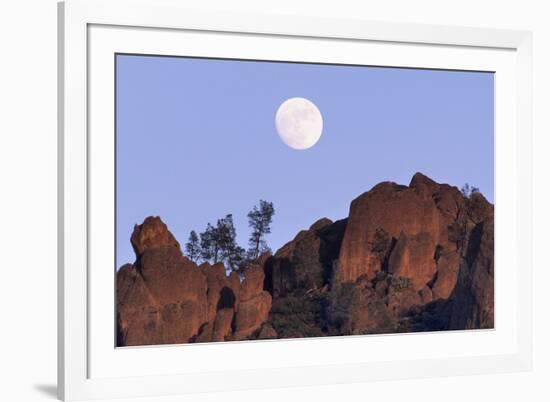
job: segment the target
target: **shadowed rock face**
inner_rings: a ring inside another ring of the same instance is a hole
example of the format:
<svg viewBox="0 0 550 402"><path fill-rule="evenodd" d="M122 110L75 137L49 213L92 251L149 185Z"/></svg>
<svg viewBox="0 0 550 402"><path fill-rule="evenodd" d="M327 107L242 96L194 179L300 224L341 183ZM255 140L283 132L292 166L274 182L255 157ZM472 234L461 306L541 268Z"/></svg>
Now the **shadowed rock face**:
<svg viewBox="0 0 550 402"><path fill-rule="evenodd" d="M456 286L453 293L452 301L452 311L450 321L450 329L494 328L494 322L494 219L492 215L476 225L469 235L467 254L461 265Z"/></svg>
<svg viewBox="0 0 550 402"><path fill-rule="evenodd" d="M349 218L333 222L325 217L299 233L272 256L267 254L248 264L240 278L238 273L227 274L224 265L203 263L200 267L182 255L179 244L159 217L150 217L135 227L130 239L136 255L136 263L123 265L117 275L117 341L119 346L292 337L484 328L492 328L494 324L494 235L493 206L479 192L466 197L455 187L438 183L417 172L407 187L389 182L380 183L351 202Z"/></svg>
<svg viewBox="0 0 550 402"><path fill-rule="evenodd" d="M346 219L334 222L326 218L322 218L316 222L307 230L302 231L291 241L278 250L274 256L267 260L265 265L266 279L265 288L275 297L281 297L296 291L306 292L313 289L321 288L329 283L333 274L333 266L338 257L343 236L347 221Z"/></svg>

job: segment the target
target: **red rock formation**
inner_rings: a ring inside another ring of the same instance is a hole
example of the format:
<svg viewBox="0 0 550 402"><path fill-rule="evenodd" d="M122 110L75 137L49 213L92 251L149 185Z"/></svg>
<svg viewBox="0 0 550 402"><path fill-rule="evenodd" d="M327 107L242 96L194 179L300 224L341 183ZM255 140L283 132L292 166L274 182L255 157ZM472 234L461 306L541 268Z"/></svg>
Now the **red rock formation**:
<svg viewBox="0 0 550 402"><path fill-rule="evenodd" d="M466 199L457 188L444 184L439 184L418 172L413 177L408 187L387 182L379 184L353 201L350 208L350 212L338 263L338 278L341 282L354 281L363 275L372 280L378 271L385 270L394 276L410 278L413 289L419 291L428 285L433 292L433 298L448 298L453 290L457 279L461 250L464 246L463 241L469 231L492 211L492 205L485 200L481 194L477 193Z"/></svg>
<svg viewBox="0 0 550 402"><path fill-rule="evenodd" d="M228 276L223 264L203 264L199 267L181 254L179 244L159 217L150 217L135 227L131 239L137 262L124 265L117 273L117 341L120 346L215 341L311 336L477 328L492 328L494 324L493 206L478 192L466 198L456 187L438 183L417 172L407 187L387 182L377 185L351 202L349 218L333 222L323 217L272 255L266 253L248 265L241 275L235 272Z"/></svg>
<svg viewBox="0 0 550 402"><path fill-rule="evenodd" d="M200 267L182 255L179 245L160 218L156 217L148 217L142 225L136 225L131 239L136 255L136 263L123 266L117 274L117 314L118 324L117 341L120 346L159 344L172 344L192 342L222 341L233 336L232 324L235 317L237 330L236 339L243 339L258 329L266 319L271 306L271 295L263 290L264 275L262 266L252 266L246 272L242 287L237 273L232 273L228 278L223 264L204 264Z"/></svg>
<svg viewBox="0 0 550 402"><path fill-rule="evenodd" d="M433 185L431 180L423 180L419 175L415 175L412 182L414 187L401 186L394 183L386 182L379 184L353 201L350 208L350 213L342 244L338 266L338 278L342 281L354 281L365 273L370 280L381 270L388 250L380 247L388 248L390 244L380 234L394 240L398 239L402 233L419 247L414 248L414 263L419 263L422 268L419 274L422 278L414 279L414 284L419 284L427 274L435 274L435 266L433 262L434 250L440 238L440 214L430 193Z"/></svg>
<svg viewBox="0 0 550 402"><path fill-rule="evenodd" d="M131 236L131 243L136 255L138 257L148 250L162 248L166 247L179 249L180 248L179 244L173 236L168 230L166 226L159 217L147 217L141 225L135 225L134 230Z"/></svg>
<svg viewBox="0 0 550 402"><path fill-rule="evenodd" d="M117 291L117 311L119 319L119 338L122 344L127 345L162 344L167 343L185 343L198 334L200 326L207 321L207 313L206 280L200 269L192 262L182 255L177 242L160 219L149 217L140 225L136 225L131 239L137 258L135 266L126 266L118 272Z"/></svg>
<svg viewBox="0 0 550 402"><path fill-rule="evenodd" d="M401 289L394 286L390 286L388 294L387 303L389 309L393 314L393 315L398 317L406 313L413 307L422 304L422 299L419 292L416 291L412 288L407 288Z"/></svg>
<svg viewBox="0 0 550 402"><path fill-rule="evenodd" d="M219 309L222 308L229 308L234 309L236 297L225 271L225 267L223 263L219 263L212 265L205 263L200 266L201 269L206 278L207 288L207 298L208 306L207 321L213 322Z"/></svg>
<svg viewBox="0 0 550 402"><path fill-rule="evenodd" d="M494 219L492 215L476 225L469 236L466 257L462 262L458 276L458 281L452 296L452 309L449 328L454 329L494 328Z"/></svg>
<svg viewBox="0 0 550 402"><path fill-rule="evenodd" d="M234 315L234 310L229 308L223 308L217 312L214 322L213 327L212 341L223 341L227 338L231 336L232 332L232 328L231 326Z"/></svg>
<svg viewBox="0 0 550 402"><path fill-rule="evenodd" d="M435 247L433 240L433 236L427 232L423 232L413 235L408 235L402 232L401 233L390 255L388 263L388 272L397 277L405 277L411 279L414 290L421 290L433 277L436 271L436 262L433 254Z"/></svg>
<svg viewBox="0 0 550 402"><path fill-rule="evenodd" d="M256 265L250 265L245 271L238 304L235 316L235 330L233 336L233 340L240 340L245 339L257 330L267 318L271 308L272 298L269 292L263 290L264 278L264 271L262 266Z"/></svg>
<svg viewBox="0 0 550 402"><path fill-rule="evenodd" d="M259 334L259 338L262 339L273 339L277 338L278 335L274 328L268 323L264 323Z"/></svg>
<svg viewBox="0 0 550 402"><path fill-rule="evenodd" d="M426 304L432 302L433 298L433 294L432 289L428 286L427 285L419 291L420 301L421 299L421 304Z"/></svg>
<svg viewBox="0 0 550 402"><path fill-rule="evenodd" d="M332 274L332 267L339 254L340 246L347 220L333 222L325 217L317 221L307 230L300 231L294 239L286 244L271 258L267 260L265 265L266 277L266 287L274 297L280 297L292 292L296 289L301 289L307 291L313 289L319 289L330 281Z"/></svg>
<svg viewBox="0 0 550 402"><path fill-rule="evenodd" d="M437 274L432 287L433 299L447 299L451 294L456 284L460 263L460 256L458 251L451 251L439 256L437 263Z"/></svg>

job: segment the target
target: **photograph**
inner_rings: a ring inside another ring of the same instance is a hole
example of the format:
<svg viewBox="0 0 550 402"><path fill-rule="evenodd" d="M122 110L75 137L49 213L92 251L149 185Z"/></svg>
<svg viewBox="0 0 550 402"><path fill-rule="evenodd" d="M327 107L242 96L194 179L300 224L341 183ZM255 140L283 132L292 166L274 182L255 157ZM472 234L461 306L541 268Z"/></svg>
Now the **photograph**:
<svg viewBox="0 0 550 402"><path fill-rule="evenodd" d="M432 0L349 1L151 0L27 0L1 2L3 59L0 90L5 112L0 119L2 190L2 318L0 402L102 401L107 402L372 402L387 402L550 401L549 285L550 165L550 27L546 3L527 0L445 3Z"/></svg>
<svg viewBox="0 0 550 402"><path fill-rule="evenodd" d="M110 267L116 276L114 337L116 347L343 336L359 336L466 330L494 330L494 320L494 141L495 76L493 72L262 60L253 60L121 53L115 54L115 260Z"/></svg>

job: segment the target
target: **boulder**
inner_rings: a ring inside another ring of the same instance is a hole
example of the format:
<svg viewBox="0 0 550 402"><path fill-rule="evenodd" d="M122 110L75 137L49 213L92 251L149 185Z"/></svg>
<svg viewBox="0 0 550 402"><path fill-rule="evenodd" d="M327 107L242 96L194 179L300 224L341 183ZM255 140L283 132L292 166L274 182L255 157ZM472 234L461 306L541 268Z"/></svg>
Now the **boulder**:
<svg viewBox="0 0 550 402"><path fill-rule="evenodd" d="M142 277L132 264L126 264L117 272L117 286L116 290L117 304L117 346L129 345L152 344L157 337L157 335L154 331L157 319L158 303L152 296L145 285ZM150 339L149 342L143 343L142 338Z"/></svg>
<svg viewBox="0 0 550 402"><path fill-rule="evenodd" d="M412 288L417 291L423 288L433 277L436 271L436 262L434 259L434 251L433 236L427 232L423 232L412 235L408 235L403 232L401 232L397 241L390 255L388 263L388 272L396 277L402 277L409 278L412 284Z"/></svg>
<svg viewBox="0 0 550 402"><path fill-rule="evenodd" d="M435 299L447 299L451 294L456 284L457 280L460 262L460 256L457 250L440 255L437 262L437 273L432 287L433 297Z"/></svg>
<svg viewBox="0 0 550 402"><path fill-rule="evenodd" d="M212 341L223 341L232 334L232 327L231 327L234 315L234 310L230 308L223 308L217 312L214 322L213 329Z"/></svg>
<svg viewBox="0 0 550 402"><path fill-rule="evenodd" d="M403 276L410 279L415 290L420 290L434 279L436 272L439 279L435 282L437 297L448 298L456 282L459 264L459 256L464 246L464 239L473 227L492 213L493 207L479 192L466 199L456 187L438 183L420 173L415 173L408 187L390 182L382 182L357 198L351 203L349 216L338 260L336 277L339 282L354 281L365 275L372 281L378 271L386 271L395 276Z"/></svg>
<svg viewBox="0 0 550 402"><path fill-rule="evenodd" d="M200 343L209 342L213 341L212 337L213 325L211 322L205 322L199 329L198 334L193 340L194 343Z"/></svg>
<svg viewBox="0 0 550 402"><path fill-rule="evenodd" d="M389 288L388 295L387 304L390 311L395 317L399 317L405 315L412 307L422 305L422 299L418 291L412 288L405 288L401 289L397 287L391 286Z"/></svg>
<svg viewBox="0 0 550 402"><path fill-rule="evenodd" d="M422 304L426 304L432 302L433 298L433 294L431 288L428 286L424 286L419 292L420 299Z"/></svg>
<svg viewBox="0 0 550 402"><path fill-rule="evenodd" d="M423 182L420 177L413 181L414 187L408 187L389 182L380 183L367 192L357 198L351 203L349 216L340 252L338 267L339 272L338 277L340 281L353 281L365 274L371 279L382 270L392 243L396 241L402 233L411 239L418 239L419 244L422 248L413 252L423 262L432 257L440 236L440 214L432 198L427 196L434 185L430 182ZM422 269L428 271L433 268L425 264Z"/></svg>
<svg viewBox="0 0 550 402"><path fill-rule="evenodd" d="M201 327L208 319L207 283L204 275L199 267L180 253L179 245L160 218L148 217L142 225L136 225L132 237L132 244L136 253L136 263L132 266L124 266L117 274L117 296L118 344L122 346L157 344L173 344L189 342L197 336Z"/></svg>
<svg viewBox="0 0 550 402"><path fill-rule="evenodd" d="M247 338L260 328L261 324L267 319L271 306L272 298L269 292L263 290L265 276L263 267L253 264L247 267L244 271L244 279L241 284L240 293L234 320L234 333L232 339L237 340L242 340Z"/></svg>
<svg viewBox="0 0 550 402"><path fill-rule="evenodd" d="M137 257L140 257L145 251L163 248L175 248L179 250L180 246L172 234L168 231L167 227L158 216L156 217L147 217L141 225L135 225L130 241L135 253Z"/></svg>
<svg viewBox="0 0 550 402"><path fill-rule="evenodd" d="M278 335L276 331L271 324L267 323L264 323L261 328L260 332L258 336L259 339L276 339Z"/></svg>
<svg viewBox="0 0 550 402"><path fill-rule="evenodd" d="M231 272L228 279L229 288L232 290L235 297L235 308L236 308L240 299L241 287L241 282L239 273L235 272Z"/></svg>
<svg viewBox="0 0 550 402"><path fill-rule="evenodd" d="M445 184L439 184L439 189L433 195L433 199L440 214L439 236L437 243L442 252L446 252L457 251L459 247L456 240L449 235L449 226L457 225L459 226L463 225L462 221L466 214L466 201L461 192L455 187Z"/></svg>
<svg viewBox="0 0 550 402"><path fill-rule="evenodd" d="M205 263L200 266L201 269L206 278L207 288L207 300L208 306L207 321L213 322L219 309L225 307L234 308L235 304L235 296L230 284L229 279L226 275L224 263L219 263L212 265ZM223 306L219 307L221 303ZM222 292L224 297L222 298Z"/></svg>
<svg viewBox="0 0 550 402"><path fill-rule="evenodd" d="M268 291L262 291L261 293L248 300L240 302L235 317L235 329L232 340L244 340L258 330L263 322L267 320L271 308L272 298Z"/></svg>
<svg viewBox="0 0 550 402"><path fill-rule="evenodd" d="M204 306L206 313L206 292L207 286L206 279L200 268L190 260L182 255L180 250L175 248L163 248L159 249L155 249L144 252L136 263L136 266L144 280L147 287L155 299L161 304L178 303L184 300L191 300Z"/></svg>
<svg viewBox="0 0 550 402"><path fill-rule="evenodd" d="M253 298L263 292L264 282L265 276L264 271L262 266L254 264L247 266L244 272L244 279L241 284L239 298L240 303L247 301Z"/></svg>

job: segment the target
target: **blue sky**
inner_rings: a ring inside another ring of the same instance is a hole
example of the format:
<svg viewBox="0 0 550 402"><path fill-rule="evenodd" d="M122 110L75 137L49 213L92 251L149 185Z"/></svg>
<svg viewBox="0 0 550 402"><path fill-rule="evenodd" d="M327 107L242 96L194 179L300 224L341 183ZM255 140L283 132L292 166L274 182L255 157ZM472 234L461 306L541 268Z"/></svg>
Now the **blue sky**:
<svg viewBox="0 0 550 402"><path fill-rule="evenodd" d="M203 231L206 225L229 213L233 213L239 243L246 248L248 236L247 212L261 199L272 201L276 211L268 244L275 250L320 218L340 219L348 215L350 201L382 180L408 184L413 173L420 171L438 181L460 186L467 182L477 187L493 203L494 75L488 73L226 60L117 55L117 267L135 259L129 240L134 225L150 215L160 215L183 247L191 230ZM293 150L283 143L276 132L274 118L280 104L290 97L304 97L315 103L322 113L324 123L323 134L316 145L306 150Z"/></svg>

